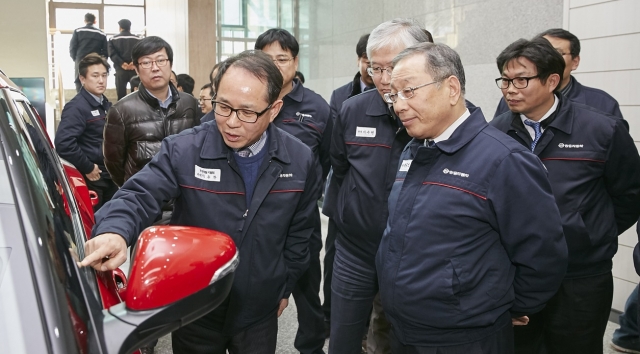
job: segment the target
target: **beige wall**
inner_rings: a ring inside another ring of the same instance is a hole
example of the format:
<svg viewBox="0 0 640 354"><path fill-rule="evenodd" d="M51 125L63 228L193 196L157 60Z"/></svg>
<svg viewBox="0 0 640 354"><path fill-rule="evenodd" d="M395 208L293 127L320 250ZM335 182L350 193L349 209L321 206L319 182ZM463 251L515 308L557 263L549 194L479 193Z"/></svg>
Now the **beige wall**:
<svg viewBox="0 0 640 354"><path fill-rule="evenodd" d="M48 8L46 0L26 0L14 1L2 0L0 6L0 43L2 47L0 51L0 68L10 77L45 77L45 87L50 87L49 72L49 59L48 44L49 40L48 29ZM47 91L48 116L52 116L52 110L56 103L52 101L51 93ZM47 123L53 123L53 119L48 119ZM52 131L53 126L47 130Z"/></svg>
<svg viewBox="0 0 640 354"><path fill-rule="evenodd" d="M203 85L209 83L209 74L216 62L216 38L215 33L216 29L215 14L215 0L201 0L197 1L189 1L189 74L195 79L194 96L198 97L200 89Z"/></svg>

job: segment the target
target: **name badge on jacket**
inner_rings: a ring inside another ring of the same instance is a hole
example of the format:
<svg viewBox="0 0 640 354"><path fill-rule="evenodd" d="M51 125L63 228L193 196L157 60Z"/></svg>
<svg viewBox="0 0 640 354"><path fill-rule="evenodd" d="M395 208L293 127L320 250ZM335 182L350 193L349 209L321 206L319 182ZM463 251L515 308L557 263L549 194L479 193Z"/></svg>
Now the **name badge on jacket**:
<svg viewBox="0 0 640 354"><path fill-rule="evenodd" d="M363 127L357 126L356 129L356 137L365 137L372 138L376 136L376 128L368 127Z"/></svg>
<svg viewBox="0 0 640 354"><path fill-rule="evenodd" d="M100 114L99 110L94 110L90 112L92 113L91 114L94 116L99 116Z"/></svg>
<svg viewBox="0 0 640 354"><path fill-rule="evenodd" d="M403 160L399 170L399 172L407 172L411 166L412 160Z"/></svg>
<svg viewBox="0 0 640 354"><path fill-rule="evenodd" d="M199 179L207 181L220 182L221 173L221 169L210 169L202 168L197 165L195 165L195 177Z"/></svg>

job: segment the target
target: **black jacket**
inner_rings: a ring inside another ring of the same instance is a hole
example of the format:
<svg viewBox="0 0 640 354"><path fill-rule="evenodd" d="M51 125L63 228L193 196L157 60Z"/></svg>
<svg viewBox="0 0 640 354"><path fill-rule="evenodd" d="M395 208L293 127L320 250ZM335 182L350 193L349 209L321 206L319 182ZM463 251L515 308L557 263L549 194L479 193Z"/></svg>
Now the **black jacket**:
<svg viewBox="0 0 640 354"><path fill-rule="evenodd" d="M162 142L162 148L149 164L125 183L110 202L104 205L96 215L95 235L107 232L114 232L125 237L129 245L133 244L142 230L151 224L160 212L162 201L175 198L171 224L202 227L228 233L238 248L240 262L236 271L232 289L223 308L218 308L197 322L220 331L227 335L234 335L274 314L281 299L289 296L297 280L309 265L308 243L312 232L320 189L320 183L315 160L310 149L297 139L270 124L267 131L267 153L260 168L251 204L246 206L245 186L231 148L226 147L215 122L211 122L169 137ZM218 178L205 178L193 173L198 170L216 171Z"/></svg>
<svg viewBox="0 0 640 354"><path fill-rule="evenodd" d="M542 123L545 129L536 146L534 152L545 165L562 219L564 232L569 252L568 278L598 275L611 271L612 259L618 248L617 236L633 225L640 215L640 158L634 142L620 118L607 115L593 108L561 98L556 111ZM530 147L532 140L519 115L509 111L493 119L491 124L525 146Z"/></svg>
<svg viewBox="0 0 640 354"><path fill-rule="evenodd" d="M77 62L90 53L96 53L106 58L108 57L108 45L105 33L90 24L74 30L70 44L70 55L73 60Z"/></svg>
<svg viewBox="0 0 640 354"><path fill-rule="evenodd" d="M102 170L101 177L110 178L105 166L102 151L102 144L106 113L112 105L104 95L102 104L98 103L93 96L83 88L78 94L65 105L61 115L61 120L55 136L55 145L57 153L72 164L84 175L93 171L95 163Z"/></svg>
<svg viewBox="0 0 640 354"><path fill-rule="evenodd" d="M342 104L349 98L362 93L360 82L361 76L360 72L358 72L352 81L334 90L332 93L330 100L331 113L332 119L336 118L342 107Z"/></svg>
<svg viewBox="0 0 640 354"><path fill-rule="evenodd" d="M179 93L171 83L170 88L172 95L172 101L167 109L161 108L157 99L149 94L141 83L139 90L121 99L108 111L104 132L103 152L106 167L115 183L120 187L129 178L145 166L160 149L161 141L166 137L200 124L196 118L197 101L191 95Z"/></svg>
<svg viewBox="0 0 640 354"><path fill-rule="evenodd" d="M114 36L108 41L108 48L109 56L114 65L115 69L118 71L125 70L121 67L123 63L132 63L132 57L131 55L133 47L139 42L140 38L132 34L128 31L124 31Z"/></svg>
<svg viewBox="0 0 640 354"><path fill-rule="evenodd" d="M400 122L392 113L376 89L370 90L346 100L336 120L332 136L331 153L331 160L333 172L329 187L339 189L338 195L331 198L323 211L335 221L336 225L341 232L339 240L341 244L348 252L373 265L376 252L385 227L388 215L388 197L394 182L400 155L404 147L411 139Z"/></svg>

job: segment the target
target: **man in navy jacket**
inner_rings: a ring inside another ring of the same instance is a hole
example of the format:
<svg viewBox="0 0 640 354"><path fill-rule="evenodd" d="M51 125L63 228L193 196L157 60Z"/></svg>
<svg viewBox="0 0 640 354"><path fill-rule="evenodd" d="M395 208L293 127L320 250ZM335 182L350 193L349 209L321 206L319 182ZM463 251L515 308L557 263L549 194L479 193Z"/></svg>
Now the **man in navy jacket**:
<svg viewBox="0 0 640 354"><path fill-rule="evenodd" d="M61 115L61 120L55 138L55 147L59 155L74 165L83 175L89 189L95 191L98 196L98 204L93 208L97 211L105 203L110 200L118 189L117 185L113 182L105 166L102 151L102 144L106 113L112 105L103 94L106 89L108 72L110 67L105 58L95 54L88 54L79 63L79 76L83 87L78 94L66 104Z"/></svg>
<svg viewBox="0 0 640 354"><path fill-rule="evenodd" d="M99 269L113 269L125 261L127 245L132 245L141 231L152 223L160 213L164 201L175 197L171 224L195 226L218 230L231 236L239 250L240 262L236 271L231 293L219 308L172 334L173 353L225 353L228 349L235 353L274 353L277 339L277 318L288 304L288 299L298 279L309 265L308 243L314 228L314 216L320 191L319 171L311 150L297 139L272 124L282 105L278 97L282 84L282 75L265 53L251 50L225 60L216 79L215 120L164 139L160 152L139 172L127 180L111 202L106 204L96 216L95 237L85 244L88 256L81 263Z"/></svg>
<svg viewBox="0 0 640 354"><path fill-rule="evenodd" d="M570 32L563 29L555 28L540 33L537 37L542 37L548 40L551 44L561 55L565 63L565 68L563 72L563 77L558 89L559 93L563 96L575 102L587 105L608 114L623 118L618 102L611 96L604 91L599 89L585 86L578 82L570 73L577 69L580 62L580 42L578 38ZM509 107L504 98L502 98L494 115L494 118L508 111Z"/></svg>
<svg viewBox="0 0 640 354"><path fill-rule="evenodd" d="M357 62L359 70L352 81L334 90L330 98L331 118L332 124L340 110L344 101L369 89L376 88L372 78L367 72L369 61L366 53L366 49L369 33L361 36L356 46ZM332 213L331 206L336 203L327 203L327 200L337 195L338 190L329 183L327 183L324 196L323 210L322 213L329 217L327 234L325 242L325 252L323 274L323 285L324 301L322 305L325 323L325 331L327 331L330 322L331 306L331 290L333 265L335 254L335 241L337 230L334 222L331 218ZM330 172L326 180L330 181L332 173Z"/></svg>
<svg viewBox="0 0 640 354"><path fill-rule="evenodd" d="M255 49L261 50L271 57L282 73L284 82L279 97L283 102L282 108L273 123L278 127L299 139L313 151L322 173L318 181L322 184L322 179L327 175L329 168L329 160L328 145L323 145L323 141L329 136L331 131L327 130L330 119L330 109L328 104L320 95L305 87L295 77L298 66L298 56L299 46L295 37L286 30L279 28L272 28L261 34L256 40ZM294 299L298 314L298 322L299 326L294 343L295 348L303 354L313 354L322 353L325 339L323 316L319 295L321 279L321 267L319 255L322 247L321 223L319 209L313 215L315 226L314 232L309 244L310 258L309 269L300 278L293 292Z"/></svg>
<svg viewBox="0 0 640 354"><path fill-rule="evenodd" d="M376 90L370 90L345 101L337 117L332 134L331 159L333 175L329 185L338 189L337 197L332 197L328 202L334 211L332 217L338 229L335 245L336 249L332 281L330 353L360 353L362 335L375 297L378 292L378 284L375 263L375 256L388 216L387 200L395 177L397 163L403 148L410 139L402 125L382 97L390 91L389 83L392 59L410 43L427 42L427 36L415 21L408 19L395 19L381 24L370 33L367 45L367 54L370 64L368 71L376 86Z"/></svg>
<svg viewBox="0 0 640 354"><path fill-rule="evenodd" d="M525 148L488 125L480 109L464 107L465 77L459 54L443 44L421 43L408 48L399 54L392 62L391 92L384 97L394 108L412 140L403 151L389 200L389 219L376 258L381 297L384 309L393 326L391 345L394 353L513 353L513 325L526 325L528 315L538 312L557 290L566 269L567 251L560 218L543 164Z"/></svg>
<svg viewBox="0 0 640 354"><path fill-rule="evenodd" d="M640 157L633 141L621 118L605 114L595 109L564 98L557 90L562 79L565 63L561 55L546 39L538 37L530 41L521 39L508 46L497 58L497 65L502 77L495 80L511 110L493 119L491 124L512 137L539 157L549 172L549 178L562 219L569 255L567 273L559 290L541 312L531 317L530 325L515 330L516 349L524 352L573 353L602 353L602 339L607 323L613 295L612 260L618 248L617 236L633 225L640 214ZM538 224L531 222L528 228L538 228Z"/></svg>

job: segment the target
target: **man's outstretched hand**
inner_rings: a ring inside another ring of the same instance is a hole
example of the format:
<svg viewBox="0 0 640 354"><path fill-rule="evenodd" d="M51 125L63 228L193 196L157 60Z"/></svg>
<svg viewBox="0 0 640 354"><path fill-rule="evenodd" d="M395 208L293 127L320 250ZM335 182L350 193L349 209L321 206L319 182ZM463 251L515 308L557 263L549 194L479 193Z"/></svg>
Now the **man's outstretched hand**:
<svg viewBox="0 0 640 354"><path fill-rule="evenodd" d="M126 261L127 257L127 245L125 239L120 235L113 233L104 233L93 238L86 242L85 247L85 258L77 264L80 267L92 266L95 270L101 271L114 270Z"/></svg>

